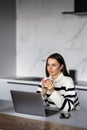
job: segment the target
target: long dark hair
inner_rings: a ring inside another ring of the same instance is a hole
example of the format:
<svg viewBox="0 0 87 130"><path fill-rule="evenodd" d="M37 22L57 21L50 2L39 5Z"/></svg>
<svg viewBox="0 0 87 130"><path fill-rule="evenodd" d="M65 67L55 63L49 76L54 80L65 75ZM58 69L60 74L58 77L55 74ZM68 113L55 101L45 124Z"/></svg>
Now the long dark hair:
<svg viewBox="0 0 87 130"><path fill-rule="evenodd" d="M54 53L52 54L47 58L46 63L45 72L46 70L46 76L49 77L49 74L47 70L48 59L51 58L55 59L59 62L57 63L60 63L60 65L63 65L63 69L60 71L66 76L70 76L68 73L64 59L65 58L61 57L63 56L58 53Z"/></svg>

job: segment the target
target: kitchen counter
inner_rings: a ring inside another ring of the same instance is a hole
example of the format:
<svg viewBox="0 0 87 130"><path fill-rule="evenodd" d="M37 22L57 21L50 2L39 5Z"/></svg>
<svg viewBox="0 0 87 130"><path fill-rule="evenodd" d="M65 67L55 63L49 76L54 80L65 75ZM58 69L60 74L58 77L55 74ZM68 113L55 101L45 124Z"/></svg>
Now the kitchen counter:
<svg viewBox="0 0 87 130"><path fill-rule="evenodd" d="M35 84L41 84L41 81L43 77L9 77L7 78L1 78L0 81L6 81L7 83L14 84L22 84L27 85L31 83L32 85L32 83ZM87 81L78 81L74 83L76 84L75 85L77 89L83 89L87 90Z"/></svg>

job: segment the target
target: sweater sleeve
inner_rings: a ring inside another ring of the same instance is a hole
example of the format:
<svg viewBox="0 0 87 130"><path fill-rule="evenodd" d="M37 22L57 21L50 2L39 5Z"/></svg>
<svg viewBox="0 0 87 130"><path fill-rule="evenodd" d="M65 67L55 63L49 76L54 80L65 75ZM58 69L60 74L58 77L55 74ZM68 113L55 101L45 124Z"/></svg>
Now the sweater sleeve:
<svg viewBox="0 0 87 130"><path fill-rule="evenodd" d="M55 104L59 109L60 110L64 112L67 112L73 109L74 107L75 96L76 96L74 84L71 78L70 80L69 78L68 83L67 81L65 88L66 86L66 89L64 95L62 95L57 91L56 90L51 94L50 98Z"/></svg>

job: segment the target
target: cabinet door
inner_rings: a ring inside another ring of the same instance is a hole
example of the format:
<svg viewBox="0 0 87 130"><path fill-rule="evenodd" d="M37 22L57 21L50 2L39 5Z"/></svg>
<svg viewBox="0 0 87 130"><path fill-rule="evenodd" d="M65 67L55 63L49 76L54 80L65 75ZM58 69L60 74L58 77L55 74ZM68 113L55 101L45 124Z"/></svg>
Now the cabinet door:
<svg viewBox="0 0 87 130"><path fill-rule="evenodd" d="M78 96L80 104L80 109L85 110L87 110L87 90L83 90L85 89L81 90L78 90Z"/></svg>

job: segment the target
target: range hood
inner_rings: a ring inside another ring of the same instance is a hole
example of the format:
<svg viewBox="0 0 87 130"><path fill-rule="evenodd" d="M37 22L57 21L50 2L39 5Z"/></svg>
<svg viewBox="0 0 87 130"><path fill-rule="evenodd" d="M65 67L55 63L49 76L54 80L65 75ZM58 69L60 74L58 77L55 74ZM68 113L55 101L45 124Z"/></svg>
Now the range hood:
<svg viewBox="0 0 87 130"><path fill-rule="evenodd" d="M64 12L61 13L63 14L74 14L83 15L87 15L87 0L74 0L74 11Z"/></svg>

